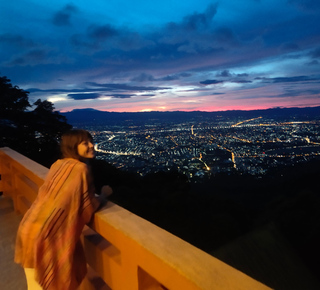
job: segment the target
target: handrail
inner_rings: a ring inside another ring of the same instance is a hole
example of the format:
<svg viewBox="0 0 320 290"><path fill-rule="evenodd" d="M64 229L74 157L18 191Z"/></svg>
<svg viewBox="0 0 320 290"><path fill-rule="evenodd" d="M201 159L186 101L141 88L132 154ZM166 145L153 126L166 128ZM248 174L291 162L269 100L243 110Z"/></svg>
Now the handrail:
<svg viewBox="0 0 320 290"><path fill-rule="evenodd" d="M90 225L84 229L82 238L89 268L88 276L82 285L81 289L143 290L148 289L169 289L176 290L201 289L208 290L217 289L248 290L246 289L264 290L270 288L195 247L144 219L109 201L105 207L96 213ZM9 148L0 148L0 191L13 199L15 210L23 214L33 201L47 173L48 169Z"/></svg>

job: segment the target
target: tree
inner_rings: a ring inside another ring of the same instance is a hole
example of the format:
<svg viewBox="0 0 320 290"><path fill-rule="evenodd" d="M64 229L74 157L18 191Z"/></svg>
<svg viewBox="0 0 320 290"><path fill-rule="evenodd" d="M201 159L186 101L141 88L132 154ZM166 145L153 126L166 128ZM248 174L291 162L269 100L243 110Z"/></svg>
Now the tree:
<svg viewBox="0 0 320 290"><path fill-rule="evenodd" d="M12 86L9 79L5 76L0 78L0 98L1 96L0 102L1 106L0 107L0 118L2 119L7 117L12 118L18 114L25 111L27 107L31 107L28 100L28 92L21 89L16 86Z"/></svg>
<svg viewBox="0 0 320 290"><path fill-rule="evenodd" d="M12 86L8 77L0 77L0 135L1 133L0 147L7 146L46 166L50 166L58 157L59 148L58 143L60 136L66 131L72 128L67 122L65 117L54 111L54 107L52 103L46 100L42 101L39 99L34 103L35 109L32 111L26 111L31 106L28 99L29 92L23 90L16 86Z"/></svg>
<svg viewBox="0 0 320 290"><path fill-rule="evenodd" d="M39 99L33 104L37 107L30 113L33 124L33 129L37 132L38 136L46 140L58 140L62 133L71 128L71 125L67 124L67 119L54 110L55 109L52 103L46 100L42 101Z"/></svg>

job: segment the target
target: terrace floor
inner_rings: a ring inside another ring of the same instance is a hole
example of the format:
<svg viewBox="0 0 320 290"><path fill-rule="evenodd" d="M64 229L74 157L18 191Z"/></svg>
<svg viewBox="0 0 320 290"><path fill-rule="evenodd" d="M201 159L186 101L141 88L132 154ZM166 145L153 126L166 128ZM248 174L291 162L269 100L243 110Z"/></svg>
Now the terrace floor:
<svg viewBox="0 0 320 290"><path fill-rule="evenodd" d="M26 290L27 286L25 277L24 272L22 267L14 263L14 249L16 233L18 226L22 216L14 212L13 203L11 199L7 197L0 196L0 289L9 290Z"/></svg>

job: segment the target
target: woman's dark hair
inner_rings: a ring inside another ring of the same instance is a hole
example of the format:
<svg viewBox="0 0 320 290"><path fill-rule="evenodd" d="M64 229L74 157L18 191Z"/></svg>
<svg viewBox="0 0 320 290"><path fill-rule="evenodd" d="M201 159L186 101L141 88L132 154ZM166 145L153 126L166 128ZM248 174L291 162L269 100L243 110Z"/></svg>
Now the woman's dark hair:
<svg viewBox="0 0 320 290"><path fill-rule="evenodd" d="M60 144L60 148L62 155L63 158L72 158L80 160L79 159L81 158L78 153L77 146L83 141L93 141L93 139L91 135L88 131L80 129L74 129L67 132L62 135Z"/></svg>

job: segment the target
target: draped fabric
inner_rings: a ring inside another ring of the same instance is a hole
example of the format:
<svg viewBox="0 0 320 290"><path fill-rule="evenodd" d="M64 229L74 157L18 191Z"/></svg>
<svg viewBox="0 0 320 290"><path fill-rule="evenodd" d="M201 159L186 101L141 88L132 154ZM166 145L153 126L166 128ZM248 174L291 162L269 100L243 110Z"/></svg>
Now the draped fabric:
<svg viewBox="0 0 320 290"><path fill-rule="evenodd" d="M98 208L99 203L95 197L93 183L86 164L75 159L68 158L56 161L50 169L44 183L40 188L37 198L23 218L18 229L16 244L15 262L19 263L25 268L35 268L35 277L38 282L44 289L53 290L72 290L77 288L86 274L86 262L82 246L80 240L80 235L85 224L89 222L94 212Z"/></svg>

